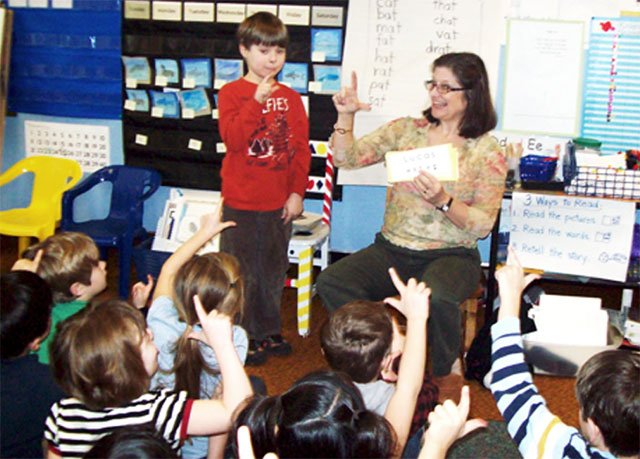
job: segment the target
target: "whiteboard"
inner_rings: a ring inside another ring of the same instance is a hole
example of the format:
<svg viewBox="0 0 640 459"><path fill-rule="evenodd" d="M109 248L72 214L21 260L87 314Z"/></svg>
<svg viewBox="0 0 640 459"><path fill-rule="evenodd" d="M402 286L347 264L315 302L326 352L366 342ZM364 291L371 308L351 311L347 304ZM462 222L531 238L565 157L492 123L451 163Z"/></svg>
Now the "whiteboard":
<svg viewBox="0 0 640 459"><path fill-rule="evenodd" d="M579 115L582 90L584 23L579 21L559 21L520 19L510 19L508 23L508 30L505 62L502 119L502 130L572 136L577 135L579 131Z"/></svg>

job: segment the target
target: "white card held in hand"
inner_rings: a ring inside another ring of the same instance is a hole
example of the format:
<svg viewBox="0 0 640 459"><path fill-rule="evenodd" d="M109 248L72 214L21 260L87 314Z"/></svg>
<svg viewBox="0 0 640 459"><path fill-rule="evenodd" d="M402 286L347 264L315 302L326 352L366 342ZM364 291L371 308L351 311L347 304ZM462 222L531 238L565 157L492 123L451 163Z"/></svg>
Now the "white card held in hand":
<svg viewBox="0 0 640 459"><path fill-rule="evenodd" d="M395 151L387 152L385 156L388 182L392 183L411 180L417 176L421 170L423 170L433 175L440 181L454 181L458 179L458 156L457 151L450 143L436 146L403 151Z"/></svg>

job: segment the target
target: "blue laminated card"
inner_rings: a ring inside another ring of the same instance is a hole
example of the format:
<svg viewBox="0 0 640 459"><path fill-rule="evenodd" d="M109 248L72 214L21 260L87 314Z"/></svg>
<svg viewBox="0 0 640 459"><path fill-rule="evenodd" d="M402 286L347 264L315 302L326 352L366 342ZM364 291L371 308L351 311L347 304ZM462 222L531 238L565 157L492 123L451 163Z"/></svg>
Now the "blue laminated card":
<svg viewBox="0 0 640 459"><path fill-rule="evenodd" d="M191 90L183 90L178 93L183 112L183 117L189 117L185 115L197 117L198 116L203 116L211 114L211 106L206 92L204 88L199 88Z"/></svg>
<svg viewBox="0 0 640 459"><path fill-rule="evenodd" d="M313 64L314 76L314 92L324 94L333 94L339 92L341 87L341 67L337 65L329 65Z"/></svg>
<svg viewBox="0 0 640 459"><path fill-rule="evenodd" d="M311 28L311 58L313 62L336 61L341 61L342 55L342 29L337 28L333 29L319 28Z"/></svg>
<svg viewBox="0 0 640 459"><path fill-rule="evenodd" d="M308 79L308 67L306 63L296 63L286 62L278 76L278 81L290 87L300 93L307 93Z"/></svg>
<svg viewBox="0 0 640 459"><path fill-rule="evenodd" d="M133 101L135 105L134 111L149 112L149 98L147 94L146 90L134 89L126 89L127 99Z"/></svg>
<svg viewBox="0 0 640 459"><path fill-rule="evenodd" d="M220 58L214 60L215 76L215 80L225 82L225 83L237 80L243 76L243 60L239 59L218 59Z"/></svg>
<svg viewBox="0 0 640 459"><path fill-rule="evenodd" d="M211 87L212 75L211 61L207 58L195 58L191 59L181 59L182 71L182 83L183 87L204 87L209 88Z"/></svg>
<svg viewBox="0 0 640 459"><path fill-rule="evenodd" d="M152 116L157 109L162 109L162 118L179 118L179 105L178 98L175 92L166 92L154 91L150 91L152 106Z"/></svg>
<svg viewBox="0 0 640 459"><path fill-rule="evenodd" d="M155 59L155 70L156 82L159 77L165 78L168 84L179 84L179 71L178 64L177 60L171 59Z"/></svg>
<svg viewBox="0 0 640 459"><path fill-rule="evenodd" d="M148 61L146 57L133 57L123 56L122 59L125 69L125 80L129 80L134 81L138 84L151 84L151 69Z"/></svg>

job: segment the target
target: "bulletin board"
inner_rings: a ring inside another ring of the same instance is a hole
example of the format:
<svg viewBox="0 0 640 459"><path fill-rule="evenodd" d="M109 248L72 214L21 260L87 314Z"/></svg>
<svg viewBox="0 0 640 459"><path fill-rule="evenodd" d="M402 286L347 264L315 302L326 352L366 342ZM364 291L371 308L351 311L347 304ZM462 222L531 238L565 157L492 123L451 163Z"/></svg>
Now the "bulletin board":
<svg viewBox="0 0 640 459"><path fill-rule="evenodd" d="M327 141L333 129L335 112L331 98L339 89L345 27L349 3L345 0L254 2L250 3L123 0L122 37L123 72L122 91L124 98L122 108L124 153L126 165L153 167L162 174L164 185L203 190L221 190L220 170L226 149L218 131L217 94L223 85L241 77L246 73L235 35L239 23L246 17L259 10L269 11L281 18L288 28L290 39L285 66L277 78L300 93L308 112L310 129L309 136L312 159L306 197L323 199L328 148ZM340 186L332 188L334 199L341 199Z"/></svg>

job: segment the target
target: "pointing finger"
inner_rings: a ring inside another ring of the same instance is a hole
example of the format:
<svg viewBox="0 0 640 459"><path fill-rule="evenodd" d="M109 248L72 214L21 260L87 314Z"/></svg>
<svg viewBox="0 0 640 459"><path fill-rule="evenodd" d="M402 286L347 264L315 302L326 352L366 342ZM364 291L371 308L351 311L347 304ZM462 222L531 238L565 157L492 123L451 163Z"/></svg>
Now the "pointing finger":
<svg viewBox="0 0 640 459"><path fill-rule="evenodd" d="M357 75L355 71L352 71L351 76L351 87L355 90L353 91L357 91L357 85L358 87L357 79Z"/></svg>

